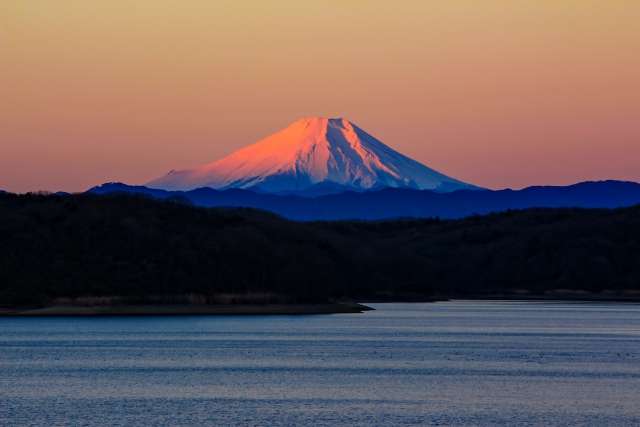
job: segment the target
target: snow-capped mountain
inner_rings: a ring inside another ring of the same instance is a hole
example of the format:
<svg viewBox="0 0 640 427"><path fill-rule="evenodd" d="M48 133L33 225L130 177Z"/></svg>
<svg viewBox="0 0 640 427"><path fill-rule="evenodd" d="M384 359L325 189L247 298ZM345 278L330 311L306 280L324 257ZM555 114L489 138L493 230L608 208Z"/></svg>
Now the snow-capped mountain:
<svg viewBox="0 0 640 427"><path fill-rule="evenodd" d="M171 190L188 190L203 187L218 189L243 188L275 193L312 191L319 188L327 190L349 189L358 191L386 187L424 189L446 192L462 189L475 189L479 188L442 174L397 152L345 119L331 119L314 117L299 120L280 131L254 144L241 149L219 160L192 169L173 171L148 183L147 187Z"/></svg>

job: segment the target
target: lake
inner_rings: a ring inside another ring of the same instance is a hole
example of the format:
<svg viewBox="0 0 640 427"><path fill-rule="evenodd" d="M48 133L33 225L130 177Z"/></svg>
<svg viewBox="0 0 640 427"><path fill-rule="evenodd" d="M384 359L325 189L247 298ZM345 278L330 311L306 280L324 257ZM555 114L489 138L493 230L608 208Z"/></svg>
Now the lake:
<svg viewBox="0 0 640 427"><path fill-rule="evenodd" d="M377 310L360 314L300 316L180 316L76 318L0 318L0 425L173 425L457 425L640 425L640 305L615 303L583 303L492 301L456 301L426 304L368 304Z"/></svg>

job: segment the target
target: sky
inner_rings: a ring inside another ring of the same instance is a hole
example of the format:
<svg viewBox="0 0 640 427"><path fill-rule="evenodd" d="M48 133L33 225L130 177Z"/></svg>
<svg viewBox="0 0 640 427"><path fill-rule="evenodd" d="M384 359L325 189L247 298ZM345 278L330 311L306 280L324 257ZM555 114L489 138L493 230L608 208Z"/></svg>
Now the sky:
<svg viewBox="0 0 640 427"><path fill-rule="evenodd" d="M0 3L0 189L19 192L42 190L80 191L109 180L141 184L172 170L187 168L215 160L307 116L345 117L398 151L450 176L488 188L519 188L531 185L574 183L585 180L616 179L640 181L640 2L636 0L496 0L386 1L366 0L282 1L243 0L5 0Z"/></svg>

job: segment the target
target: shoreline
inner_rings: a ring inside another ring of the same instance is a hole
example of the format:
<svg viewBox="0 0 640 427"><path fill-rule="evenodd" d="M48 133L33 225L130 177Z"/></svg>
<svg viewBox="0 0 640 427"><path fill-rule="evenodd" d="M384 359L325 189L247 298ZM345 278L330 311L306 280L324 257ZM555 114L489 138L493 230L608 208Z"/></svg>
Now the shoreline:
<svg viewBox="0 0 640 427"><path fill-rule="evenodd" d="M640 292L598 292L576 291L550 291L545 293L512 292L481 294L459 294L455 293L449 294L439 293L429 296L413 295L409 294L390 296L383 296L364 298L356 298L355 300L364 304L373 303L432 303L458 300L481 301L496 301L500 300L509 301L538 301L543 302L547 301L568 302L609 302L632 303L640 303Z"/></svg>
<svg viewBox="0 0 640 427"><path fill-rule="evenodd" d="M148 304L98 305L94 306L76 305L56 305L40 307L0 307L0 317L14 317L99 316L178 316L201 315L305 315L361 313L375 309L365 304L388 303L433 303L459 300L474 301L513 301L582 303L594 302L640 303L640 296L632 295L588 293L577 292L572 293L528 294L513 293L482 295L438 295L433 297L401 296L394 298L368 298L358 299L359 302L313 304Z"/></svg>
<svg viewBox="0 0 640 427"><path fill-rule="evenodd" d="M636 293L631 294L617 293L602 293L580 292L551 292L542 294L528 293L499 293L484 295L458 295L442 296L436 300L440 301L461 300L483 300L492 301L501 300L508 301L555 302L573 302L577 303L584 302L607 302L630 303L640 303L640 296Z"/></svg>
<svg viewBox="0 0 640 427"><path fill-rule="evenodd" d="M125 316L208 315L309 315L320 314L361 313L375 309L358 303L335 303L333 304L275 304L253 305L246 304L228 305L190 305L186 304L166 305L126 305L104 306L56 306L24 308L0 308L0 317L44 317L67 316Z"/></svg>

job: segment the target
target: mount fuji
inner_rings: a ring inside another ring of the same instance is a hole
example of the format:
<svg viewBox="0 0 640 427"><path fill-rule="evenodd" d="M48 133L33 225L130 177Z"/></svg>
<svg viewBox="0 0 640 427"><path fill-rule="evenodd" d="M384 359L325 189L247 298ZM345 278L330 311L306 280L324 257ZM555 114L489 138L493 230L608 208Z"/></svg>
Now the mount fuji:
<svg viewBox="0 0 640 427"><path fill-rule="evenodd" d="M172 171L165 175L146 184L148 188L185 191L205 187L219 190L234 189L249 189L267 193L330 193L348 190L359 191L387 188L401 188L447 192L464 189L469 190L480 188L447 176L432 169L394 150L347 120L340 118L333 119L312 117L298 120L280 131L221 159L192 169Z"/></svg>

